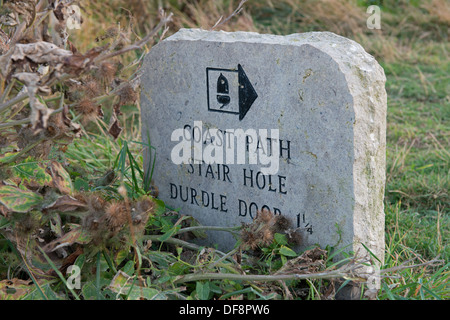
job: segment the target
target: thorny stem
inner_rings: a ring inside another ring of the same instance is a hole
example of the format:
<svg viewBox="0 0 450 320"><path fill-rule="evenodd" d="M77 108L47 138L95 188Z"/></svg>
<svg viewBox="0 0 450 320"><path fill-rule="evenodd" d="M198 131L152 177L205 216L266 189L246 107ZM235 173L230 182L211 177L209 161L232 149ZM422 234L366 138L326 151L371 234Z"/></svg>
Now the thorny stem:
<svg viewBox="0 0 450 320"><path fill-rule="evenodd" d="M17 26L14 35L11 37L9 45L10 46L9 53L12 49L13 50L14 45L19 41L22 36L22 34L26 29L26 22L24 21L19 25Z"/></svg>
<svg viewBox="0 0 450 320"><path fill-rule="evenodd" d="M179 276L174 282L175 284L202 280L226 280L249 281L261 281L265 282L270 281L304 280L319 279L330 279L341 278L357 280L361 281L366 279L360 277L355 273L352 272L363 266L358 263L352 263L343 266L337 270L325 271L316 273L298 274L297 273L291 274L254 275L231 274L219 273L202 273L188 274L183 276ZM438 263L442 264L442 260L433 259L433 260L423 263L409 266L403 265L396 267L380 270L380 274L395 272L400 270L422 266L431 265Z"/></svg>
<svg viewBox="0 0 450 320"><path fill-rule="evenodd" d="M13 78L12 79L5 90L4 91L0 99L0 103L3 103L6 98L9 94L12 88L15 84L17 79Z"/></svg>
<svg viewBox="0 0 450 320"><path fill-rule="evenodd" d="M30 123L32 121L28 118L19 120L16 121L0 123L0 129L14 126L19 125ZM62 93L62 95L58 96L45 100L43 100L47 103L58 99L62 99L63 95ZM9 115L9 119L10 119L16 115L26 104L25 102L21 107L17 110L13 114ZM57 109L52 112L52 115L58 113L62 112L63 108L62 105L61 107Z"/></svg>
<svg viewBox="0 0 450 320"><path fill-rule="evenodd" d="M212 268L223 261L223 260L228 259L234 254L238 251L238 248L235 248L219 259L212 263L209 267Z"/></svg>
<svg viewBox="0 0 450 320"><path fill-rule="evenodd" d="M6 164L14 161L19 157L30 150L35 147L42 142L46 140L45 138L41 138L33 143L28 144L26 147L16 154L7 160L4 161L3 164Z"/></svg>
<svg viewBox="0 0 450 320"><path fill-rule="evenodd" d="M164 242L175 245L177 245L188 248L189 249L199 251L203 248L199 246L192 243L187 242L179 239L174 238L170 238L164 241ZM153 242L161 242L158 238L162 235L144 235L143 238L145 240L150 240Z"/></svg>
<svg viewBox="0 0 450 320"><path fill-rule="evenodd" d="M2 129L18 125L27 124L31 122L32 121L28 118L24 119L10 122L0 123L0 129ZM52 115L63 111L63 109L62 107L60 108L53 110Z"/></svg>
<svg viewBox="0 0 450 320"><path fill-rule="evenodd" d="M23 93L4 103L0 104L0 113L17 103L18 103L24 100L29 97L28 93Z"/></svg>
<svg viewBox="0 0 450 320"><path fill-rule="evenodd" d="M30 122L31 121L27 118L25 119L23 119L15 121L3 123L0 123L0 129L2 129L18 125L26 124Z"/></svg>
<svg viewBox="0 0 450 320"><path fill-rule="evenodd" d="M24 104L23 102L21 106L20 106L13 112L9 115L5 122L8 121L12 120L27 104L27 102L26 100Z"/></svg>
<svg viewBox="0 0 450 320"><path fill-rule="evenodd" d="M181 233L203 230L223 231L231 232L229 233L234 233L241 228L240 226L236 227L227 227L209 226L195 226L191 227L188 227L180 229L176 234L181 234Z"/></svg>
<svg viewBox="0 0 450 320"><path fill-rule="evenodd" d="M44 12L36 24L36 17L34 22L33 20L33 24L29 27L35 27L41 24L53 11L54 10L49 10L46 12Z"/></svg>

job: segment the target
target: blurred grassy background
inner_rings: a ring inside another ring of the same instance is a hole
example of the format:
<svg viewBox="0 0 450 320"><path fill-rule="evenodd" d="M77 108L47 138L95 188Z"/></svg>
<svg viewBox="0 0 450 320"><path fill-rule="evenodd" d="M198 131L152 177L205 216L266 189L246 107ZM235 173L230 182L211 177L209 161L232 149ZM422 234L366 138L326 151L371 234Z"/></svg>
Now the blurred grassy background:
<svg viewBox="0 0 450 320"><path fill-rule="evenodd" d="M388 94L386 217L387 265L411 258L418 258L424 261L440 255L448 264L450 253L449 243L450 235L449 167L450 155L449 141L450 137L450 70L448 33L450 25L450 3L446 0L394 0L390 1L362 0L251 0L246 3L242 12L218 29L230 31L256 31L262 33L286 34L310 31L330 31L356 40L384 66L387 79L386 87ZM90 1L83 6L83 29L71 31L78 38L77 43L87 45L81 51L87 50L89 45L95 43L95 39L110 28L119 26L141 36L158 23L158 8L174 13L168 36L182 27L192 28L197 27L208 29L223 15L228 17L239 4L238 0L201 0L179 1L111 0L106 1ZM371 30L367 28L366 21L369 15L365 11L369 5L379 5L381 9L381 30ZM137 107L124 112L127 119L134 117L124 135L138 141L140 129L132 125L139 119L139 111ZM130 54L131 60L137 57Z"/></svg>

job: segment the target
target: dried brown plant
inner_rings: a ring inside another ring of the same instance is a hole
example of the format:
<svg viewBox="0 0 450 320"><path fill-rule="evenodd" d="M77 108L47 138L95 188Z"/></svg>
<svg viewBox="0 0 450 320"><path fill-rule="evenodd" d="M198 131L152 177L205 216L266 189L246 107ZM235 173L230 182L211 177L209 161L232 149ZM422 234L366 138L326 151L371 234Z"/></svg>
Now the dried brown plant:
<svg viewBox="0 0 450 320"><path fill-rule="evenodd" d="M0 13L1 28L0 33L0 121L1 137L7 137L11 147L4 152L15 152L17 156L10 159L16 160L27 155L30 150L35 158L45 158L53 145L57 144L64 134L66 142L81 135L80 126L74 122L69 110L72 110L82 118L82 124L86 124L103 114L102 108L111 108L113 112L110 121L109 133L116 139L122 130L120 124L121 106L136 102L138 79L130 81L129 74L120 74L116 57L134 50L143 50L145 45L171 20L171 15L161 14L160 23L144 37L131 43L131 32L112 27L106 30L98 39L111 42L101 44L81 53L69 39L68 23L74 16L73 1L50 2L47 6L45 1L28 0L6 2ZM116 95L118 102L113 102Z"/></svg>
<svg viewBox="0 0 450 320"><path fill-rule="evenodd" d="M241 233L241 240L242 238L241 248L245 250L254 250L271 245L274 240L275 233L286 234L288 242L295 246L301 244L301 236L299 232L292 228L292 223L286 216L280 215L275 215L269 210L264 209L257 212L256 218L249 224L244 224Z"/></svg>

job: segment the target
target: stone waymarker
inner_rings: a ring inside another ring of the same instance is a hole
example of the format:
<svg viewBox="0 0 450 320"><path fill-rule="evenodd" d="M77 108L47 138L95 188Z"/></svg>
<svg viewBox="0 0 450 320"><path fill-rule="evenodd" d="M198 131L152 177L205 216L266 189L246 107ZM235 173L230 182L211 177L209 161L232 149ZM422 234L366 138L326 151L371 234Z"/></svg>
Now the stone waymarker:
<svg viewBox="0 0 450 320"><path fill-rule="evenodd" d="M265 208L288 217L301 232L305 246L316 244L344 247L354 251L362 242L383 260L384 238L384 212L386 97L384 72L377 62L356 42L328 32L318 32L280 36L241 32L232 33L182 29L153 48L146 58L143 69L141 98L143 139L157 149L153 178L166 205L198 219L203 225L234 226L254 219L257 211ZM217 243L220 248L231 248L236 241L228 232L212 232L208 243Z"/></svg>

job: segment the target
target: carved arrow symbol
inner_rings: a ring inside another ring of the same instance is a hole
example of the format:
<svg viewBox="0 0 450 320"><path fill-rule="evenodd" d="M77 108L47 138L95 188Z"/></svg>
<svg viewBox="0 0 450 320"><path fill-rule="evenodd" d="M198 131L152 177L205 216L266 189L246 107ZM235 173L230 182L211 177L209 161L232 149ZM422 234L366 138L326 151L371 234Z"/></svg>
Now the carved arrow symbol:
<svg viewBox="0 0 450 320"><path fill-rule="evenodd" d="M241 65L238 63L238 69L239 93L239 120L243 119L258 96L253 86L249 80Z"/></svg>

